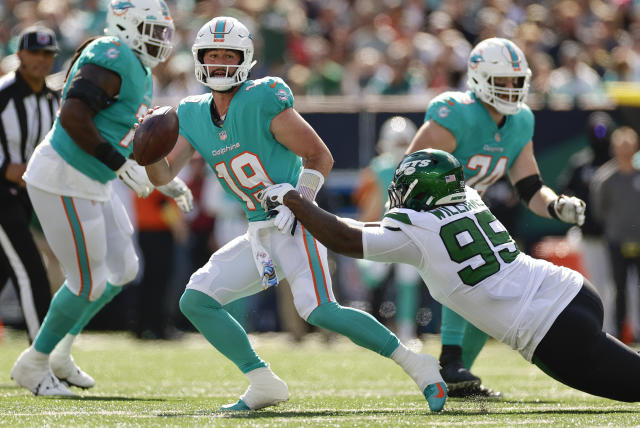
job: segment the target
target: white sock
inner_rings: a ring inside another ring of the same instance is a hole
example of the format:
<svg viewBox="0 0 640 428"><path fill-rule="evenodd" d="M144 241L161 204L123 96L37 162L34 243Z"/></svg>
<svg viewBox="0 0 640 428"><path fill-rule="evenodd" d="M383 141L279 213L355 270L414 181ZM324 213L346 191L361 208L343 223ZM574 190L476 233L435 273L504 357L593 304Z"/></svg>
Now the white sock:
<svg viewBox="0 0 640 428"><path fill-rule="evenodd" d="M54 350L57 354L66 355L70 355L72 346L74 341L77 336L72 334L68 333L63 338L56 346Z"/></svg>
<svg viewBox="0 0 640 428"><path fill-rule="evenodd" d="M271 379L276 375L271 371L269 367L260 367L249 372L245 374L248 377L250 384L260 384L263 380L267 379Z"/></svg>
<svg viewBox="0 0 640 428"><path fill-rule="evenodd" d="M411 357L414 353L406 347L403 343L399 343L399 346L394 350L390 356L390 358L394 361L404 369L406 370L406 367Z"/></svg>
<svg viewBox="0 0 640 428"><path fill-rule="evenodd" d="M417 354L410 350L404 345L401 342L391 355L390 358L403 368L406 373L415 381L421 392L430 384L437 382L442 382L442 378L439 372L440 367L437 359L429 354Z"/></svg>
<svg viewBox="0 0 640 428"><path fill-rule="evenodd" d="M49 354L46 354L38 351L32 346L31 346L28 351L29 355L29 358L36 363L42 365L48 365L49 358Z"/></svg>

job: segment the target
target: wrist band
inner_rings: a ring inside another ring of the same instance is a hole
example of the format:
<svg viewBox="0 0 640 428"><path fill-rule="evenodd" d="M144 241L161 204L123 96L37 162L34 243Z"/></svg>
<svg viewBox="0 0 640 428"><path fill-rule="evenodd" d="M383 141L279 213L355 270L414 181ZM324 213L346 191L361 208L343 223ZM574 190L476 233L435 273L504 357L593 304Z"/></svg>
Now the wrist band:
<svg viewBox="0 0 640 428"><path fill-rule="evenodd" d="M317 194L320 189L324 183L324 177L319 171L305 168L300 175L297 184L296 189L306 200L314 201Z"/></svg>
<svg viewBox="0 0 640 428"><path fill-rule="evenodd" d="M123 155L118 152L112 145L107 142L101 142L96 146L95 153L95 157L102 162L108 167L114 171L116 171L125 163L126 159Z"/></svg>

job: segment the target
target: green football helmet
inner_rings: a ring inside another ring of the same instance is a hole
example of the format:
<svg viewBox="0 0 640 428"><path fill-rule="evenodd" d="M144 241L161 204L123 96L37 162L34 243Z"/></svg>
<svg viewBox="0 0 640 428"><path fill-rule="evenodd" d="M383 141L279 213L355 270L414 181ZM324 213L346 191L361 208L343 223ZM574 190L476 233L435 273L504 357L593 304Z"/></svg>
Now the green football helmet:
<svg viewBox="0 0 640 428"><path fill-rule="evenodd" d="M458 160L452 155L445 151L434 149L424 149L405 156L396 169L393 179L388 189L390 204L391 208L406 208L418 211L424 211L429 210L437 206L464 202L466 198L463 168Z"/></svg>

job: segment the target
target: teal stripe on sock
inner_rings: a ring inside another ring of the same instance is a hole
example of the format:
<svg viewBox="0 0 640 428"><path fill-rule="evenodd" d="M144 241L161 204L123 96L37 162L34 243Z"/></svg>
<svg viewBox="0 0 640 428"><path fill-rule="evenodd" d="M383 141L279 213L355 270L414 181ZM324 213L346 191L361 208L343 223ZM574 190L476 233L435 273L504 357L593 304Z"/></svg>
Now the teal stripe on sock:
<svg viewBox="0 0 640 428"><path fill-rule="evenodd" d="M72 231L74 238L81 277L81 287L79 295L84 298L88 299L92 284L90 266L89 260L81 224L71 197L62 196L64 206Z"/></svg>
<svg viewBox="0 0 640 428"><path fill-rule="evenodd" d="M308 260L311 266L315 290L316 288L317 295L320 301L319 304L326 303L331 301L328 294L328 288L325 275L328 275L328 272L324 272L319 252L318 251L315 240L311 234L303 227L302 228L304 233L305 245L308 257Z"/></svg>
<svg viewBox="0 0 640 428"><path fill-rule="evenodd" d="M68 333L89 305L89 301L72 293L65 282L60 288L53 298L46 316L34 341L34 347L37 351L49 354L60 340Z"/></svg>

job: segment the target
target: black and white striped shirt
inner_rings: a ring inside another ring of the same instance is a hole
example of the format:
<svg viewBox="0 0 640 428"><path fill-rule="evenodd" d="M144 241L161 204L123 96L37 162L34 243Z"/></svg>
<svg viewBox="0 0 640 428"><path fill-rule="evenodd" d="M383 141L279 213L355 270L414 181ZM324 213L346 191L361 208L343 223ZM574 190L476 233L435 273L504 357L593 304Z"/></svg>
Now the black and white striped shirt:
<svg viewBox="0 0 640 428"><path fill-rule="evenodd" d="M18 186L14 183L10 182L5 178L7 166L11 163L27 163L35 147L52 127L58 107L58 94L45 85L39 93L35 93L17 71L0 77L0 192L5 192Z"/></svg>

